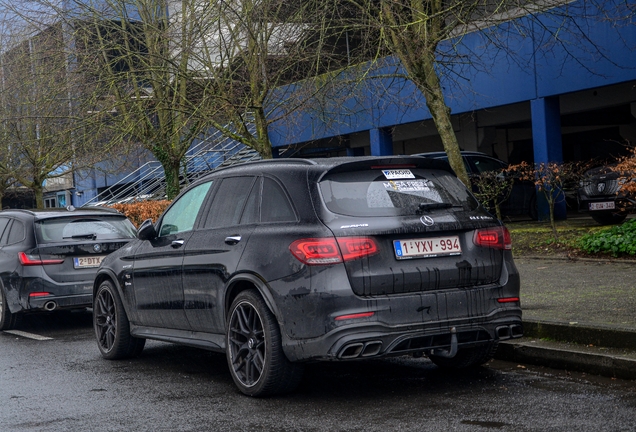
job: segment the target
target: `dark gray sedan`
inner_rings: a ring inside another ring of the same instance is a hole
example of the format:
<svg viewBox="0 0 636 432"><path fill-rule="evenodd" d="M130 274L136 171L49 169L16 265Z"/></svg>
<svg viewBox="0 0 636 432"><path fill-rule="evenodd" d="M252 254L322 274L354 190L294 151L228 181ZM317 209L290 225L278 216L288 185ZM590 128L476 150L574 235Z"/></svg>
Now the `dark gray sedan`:
<svg viewBox="0 0 636 432"><path fill-rule="evenodd" d="M5 210L0 212L0 331L18 327L23 315L27 313L48 312L59 309L84 309L92 306L92 285L97 269L106 255L118 249L136 237L136 228L125 216L113 209L103 208L75 209L71 207L65 209L27 210Z"/></svg>

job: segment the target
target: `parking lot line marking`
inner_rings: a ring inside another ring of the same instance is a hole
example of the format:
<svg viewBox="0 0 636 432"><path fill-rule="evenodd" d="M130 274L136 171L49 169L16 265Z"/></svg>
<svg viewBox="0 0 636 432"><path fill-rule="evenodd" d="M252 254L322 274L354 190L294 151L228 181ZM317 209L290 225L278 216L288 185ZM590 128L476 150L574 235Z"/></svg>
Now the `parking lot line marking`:
<svg viewBox="0 0 636 432"><path fill-rule="evenodd" d="M53 338L48 337L30 333L18 330L5 330L4 332L27 338L41 341L46 340L53 340Z"/></svg>

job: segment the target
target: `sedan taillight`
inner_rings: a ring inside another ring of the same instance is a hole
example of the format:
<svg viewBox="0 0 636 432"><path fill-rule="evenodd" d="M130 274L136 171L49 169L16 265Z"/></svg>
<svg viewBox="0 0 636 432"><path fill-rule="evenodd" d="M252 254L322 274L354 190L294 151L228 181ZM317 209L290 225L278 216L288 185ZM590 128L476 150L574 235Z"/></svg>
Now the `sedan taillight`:
<svg viewBox="0 0 636 432"><path fill-rule="evenodd" d="M290 246L290 250L297 259L305 264L312 265L327 265L345 262L377 253L378 249L376 242L372 239L367 237L347 237L335 238L312 238L296 240Z"/></svg>
<svg viewBox="0 0 636 432"><path fill-rule="evenodd" d="M30 255L23 252L19 252L18 255L21 265L25 266L46 265L61 264L64 262L64 258L54 256L43 258L38 255Z"/></svg>
<svg viewBox="0 0 636 432"><path fill-rule="evenodd" d="M474 244L478 246L491 248L505 250L511 250L511 237L507 228L503 226L476 230L473 239Z"/></svg>

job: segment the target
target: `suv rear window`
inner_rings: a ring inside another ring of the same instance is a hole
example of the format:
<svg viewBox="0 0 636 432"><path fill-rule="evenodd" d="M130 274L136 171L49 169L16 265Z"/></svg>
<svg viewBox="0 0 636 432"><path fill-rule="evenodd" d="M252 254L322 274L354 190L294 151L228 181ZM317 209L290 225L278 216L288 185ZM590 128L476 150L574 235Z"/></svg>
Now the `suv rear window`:
<svg viewBox="0 0 636 432"><path fill-rule="evenodd" d="M393 176L384 174L382 170L372 170L336 173L326 176L320 183L321 193L328 209L334 213L351 216L388 216L414 214L421 211L421 205L438 205L461 208L461 210L472 210L478 207L478 202L455 176L443 170L413 169L403 170L396 176L402 178L388 178Z"/></svg>
<svg viewBox="0 0 636 432"><path fill-rule="evenodd" d="M38 242L40 244L69 241L75 241L83 239L105 240L109 239L136 238L136 232L133 224L126 217L100 216L92 216L54 218L41 220L35 223L35 229Z"/></svg>

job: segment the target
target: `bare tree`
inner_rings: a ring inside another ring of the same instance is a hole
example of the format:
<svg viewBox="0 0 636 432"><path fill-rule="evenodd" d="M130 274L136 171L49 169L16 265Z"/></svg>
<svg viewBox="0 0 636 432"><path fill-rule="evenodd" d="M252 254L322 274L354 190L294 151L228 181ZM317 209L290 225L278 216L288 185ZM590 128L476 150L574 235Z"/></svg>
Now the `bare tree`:
<svg viewBox="0 0 636 432"><path fill-rule="evenodd" d="M130 4L123 2L109 2L106 11L84 8L80 17L74 16L67 17L72 27L78 55L78 69L93 81L92 96L96 111L111 130L111 142L139 142L156 157L163 166L166 178L166 190L169 200L179 192L179 174L184 156L194 140L202 133L207 125L203 116L196 116L204 100L193 93L188 68L188 55L179 56L174 53L170 36L171 27L166 2L151 0L139 0ZM127 15L129 6L134 6L138 14L135 20Z"/></svg>
<svg viewBox="0 0 636 432"><path fill-rule="evenodd" d="M110 128L110 143L140 142L162 163L166 175L168 197L178 193L180 169L185 155L192 142L210 127L255 149L265 158L273 156L268 127L283 117L294 119L290 114L325 95L336 100L348 97L350 84L371 76L362 62L375 66L391 55L396 56L404 69L403 77L411 80L424 95L452 166L466 185L468 180L450 120L450 112L439 80L448 62L465 62L470 67L476 67L476 60L467 58L456 49L466 34L475 31L483 33L487 42L506 48L506 32L488 30L519 16L531 16L565 2L557 0L543 0L536 4L525 0L423 0L419 1L387 0L374 1L354 0L246 0L234 2L193 0L107 0L95 3L77 0L63 3L64 9L52 0L34 0L36 12L53 10L74 40L76 70L90 78L83 93L91 95L94 110L102 122L92 119L92 124ZM545 30L557 32L568 27L558 25ZM523 29L516 28L517 36L523 37Z"/></svg>
<svg viewBox="0 0 636 432"><path fill-rule="evenodd" d="M43 191L45 181L73 169L77 155L93 155L100 150L88 145L73 109L72 90L74 85L62 47L65 43L61 25L52 25L41 31L34 31L27 34L13 35L16 39L2 54L1 70L2 82L0 98L0 127L5 141L2 147L12 156L4 160L2 170L17 183L34 191L37 207L43 207Z"/></svg>
<svg viewBox="0 0 636 432"><path fill-rule="evenodd" d="M94 86L93 99L100 112L110 111L109 122L115 141L131 140L140 142L162 163L166 177L168 199L173 197L179 192L179 176L185 154L195 140L211 128L258 151L263 158L272 158L272 149L268 131L269 124L278 119L280 98L274 97L274 89L284 84L321 74L329 68L326 64L339 56L321 48L329 44L318 30L325 27L324 13L317 2L266 0L250 0L235 2L190 0L174 1L152 0L109 0L98 10L84 2L76 2L72 12L57 10L64 16L76 42L78 69L91 78ZM287 102L286 113L295 109Z"/></svg>
<svg viewBox="0 0 636 432"><path fill-rule="evenodd" d="M534 34L539 39L537 56L549 53L555 45L560 45L568 59L576 60L577 53L587 52L611 62L587 35L585 29L578 26L576 18L588 18L591 10L597 10L598 19L618 22L630 22L628 18L634 16L634 6L626 3L601 0L581 0L572 5L566 0L381 0L377 1L357 0L335 0L332 7L344 4L356 11L345 16L342 23L351 32L370 36L369 45L375 45L376 50L367 52L367 70L385 68L387 56L399 59L399 67L393 68L392 76L411 80L423 95L452 167L465 184L470 184L460 153L460 149L451 122L451 113L446 99L451 89L444 90L442 86L460 87L476 71L488 73L490 59L483 59L463 47L463 40L470 32L479 34L482 45L492 47L494 52L507 57L507 61L522 63L528 61L511 48L512 41L526 38ZM363 72L362 77L377 79L391 75Z"/></svg>
<svg viewBox="0 0 636 432"><path fill-rule="evenodd" d="M218 114L209 116L214 127L223 131L226 135L255 149L265 158L272 158L272 149L268 131L269 125L292 113L302 106L302 97L286 98L276 91L284 85L303 80L319 83L312 89L312 93L320 92L331 79L324 72L346 66L333 26L337 21L333 10L324 9L329 4L322 1L246 0L238 2L215 1L206 3L204 8L199 7L201 2L194 0L195 12L188 15L185 8L179 19L193 22L195 27L201 30L192 58L196 70L205 74L213 85L208 95L212 106L216 107Z"/></svg>

